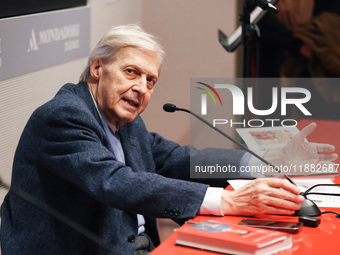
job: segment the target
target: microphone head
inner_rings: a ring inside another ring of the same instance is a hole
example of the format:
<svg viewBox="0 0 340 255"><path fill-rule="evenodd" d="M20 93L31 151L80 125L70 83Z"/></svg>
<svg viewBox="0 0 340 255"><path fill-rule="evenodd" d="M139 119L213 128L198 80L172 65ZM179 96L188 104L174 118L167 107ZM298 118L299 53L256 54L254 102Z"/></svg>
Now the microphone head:
<svg viewBox="0 0 340 255"><path fill-rule="evenodd" d="M163 105L163 110L167 112L174 112L178 109L177 108L174 104L168 103Z"/></svg>

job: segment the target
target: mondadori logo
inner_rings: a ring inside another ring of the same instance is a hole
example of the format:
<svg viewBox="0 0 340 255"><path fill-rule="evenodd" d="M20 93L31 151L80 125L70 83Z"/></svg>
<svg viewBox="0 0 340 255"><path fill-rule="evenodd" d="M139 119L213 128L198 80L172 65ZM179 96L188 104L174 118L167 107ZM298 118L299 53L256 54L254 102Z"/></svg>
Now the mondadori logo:
<svg viewBox="0 0 340 255"><path fill-rule="evenodd" d="M31 52L38 51L40 46L60 41L64 41L64 51L68 51L80 48L80 24L72 24L65 26L40 30L37 33L34 28L31 30L28 47L27 52Z"/></svg>
<svg viewBox="0 0 340 255"><path fill-rule="evenodd" d="M242 119L237 121L237 122L232 119L218 118L214 118L212 122L213 126L222 125L227 125L241 127L255 127L272 126L272 127L280 125L286 127L297 126L297 120L293 119L286 119L287 113L287 107L291 105L295 106L303 115L308 116L312 115L304 105L311 100L311 94L309 90L301 87L271 87L271 106L266 109L256 109L253 100L253 87L248 87L246 91L246 96L238 86L231 84L224 84L220 83L214 84L209 84L206 82L196 82L195 84L196 88L202 91L200 98L200 105L201 115L209 115L208 100L212 100L215 105L209 107L222 107L224 112L230 112L230 107L222 104L223 96L228 92L232 97L232 114L235 116L244 116L246 111L245 106L249 112L256 116L260 116L263 118L253 119ZM270 118L269 116L277 110L280 104L280 114L282 118ZM295 95L294 99L291 95Z"/></svg>

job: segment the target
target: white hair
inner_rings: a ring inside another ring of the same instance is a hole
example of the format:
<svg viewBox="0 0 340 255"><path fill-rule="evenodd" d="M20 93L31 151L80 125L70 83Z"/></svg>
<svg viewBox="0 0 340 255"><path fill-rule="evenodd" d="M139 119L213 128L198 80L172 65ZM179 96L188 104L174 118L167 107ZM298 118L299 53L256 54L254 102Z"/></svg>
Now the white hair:
<svg viewBox="0 0 340 255"><path fill-rule="evenodd" d="M159 60L162 65L165 54L160 44L154 36L145 32L140 26L133 24L129 25L126 25L114 27L109 30L101 39L97 44L91 53L89 57L88 62L83 72L80 77L80 81L87 81L90 75L90 68L91 60L96 59L113 60L119 50L125 47L134 47L139 48L143 50L149 50L158 54Z"/></svg>

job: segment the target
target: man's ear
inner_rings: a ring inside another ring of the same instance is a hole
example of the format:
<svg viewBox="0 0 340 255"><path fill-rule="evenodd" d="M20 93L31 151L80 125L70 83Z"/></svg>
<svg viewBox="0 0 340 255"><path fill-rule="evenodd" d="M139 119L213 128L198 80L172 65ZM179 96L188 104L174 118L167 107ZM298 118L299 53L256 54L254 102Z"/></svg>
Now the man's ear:
<svg viewBox="0 0 340 255"><path fill-rule="evenodd" d="M98 58L100 59L92 59L90 65L90 73L92 78L96 80L99 80L100 76L100 70L103 65L103 63L102 59Z"/></svg>

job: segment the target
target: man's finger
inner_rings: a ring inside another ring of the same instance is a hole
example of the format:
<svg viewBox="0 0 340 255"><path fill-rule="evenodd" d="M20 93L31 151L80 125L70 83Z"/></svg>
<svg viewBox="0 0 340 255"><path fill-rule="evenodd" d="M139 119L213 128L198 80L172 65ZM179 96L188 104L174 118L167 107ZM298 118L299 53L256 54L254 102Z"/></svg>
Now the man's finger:
<svg viewBox="0 0 340 255"><path fill-rule="evenodd" d="M333 145L327 144L315 143L311 143L312 146L314 144L316 148L318 153L323 153L328 152L326 153L332 152L336 149L335 148Z"/></svg>
<svg viewBox="0 0 340 255"><path fill-rule="evenodd" d="M314 122L310 124L302 129L298 135L298 139L302 142L306 137L314 131L317 125Z"/></svg>
<svg viewBox="0 0 340 255"><path fill-rule="evenodd" d="M319 157L318 161L330 161L330 162L335 160L339 157L338 156L336 153L331 153L333 154L319 154Z"/></svg>
<svg viewBox="0 0 340 255"><path fill-rule="evenodd" d="M301 203L303 202L300 203L286 199L278 198L274 197L270 197L267 202L267 206L271 206L282 209L295 210L299 210L301 207Z"/></svg>
<svg viewBox="0 0 340 255"><path fill-rule="evenodd" d="M271 178L267 180L267 185L273 188L281 188L286 190L294 194L300 194L300 189L296 186L292 184L287 180L285 179Z"/></svg>

